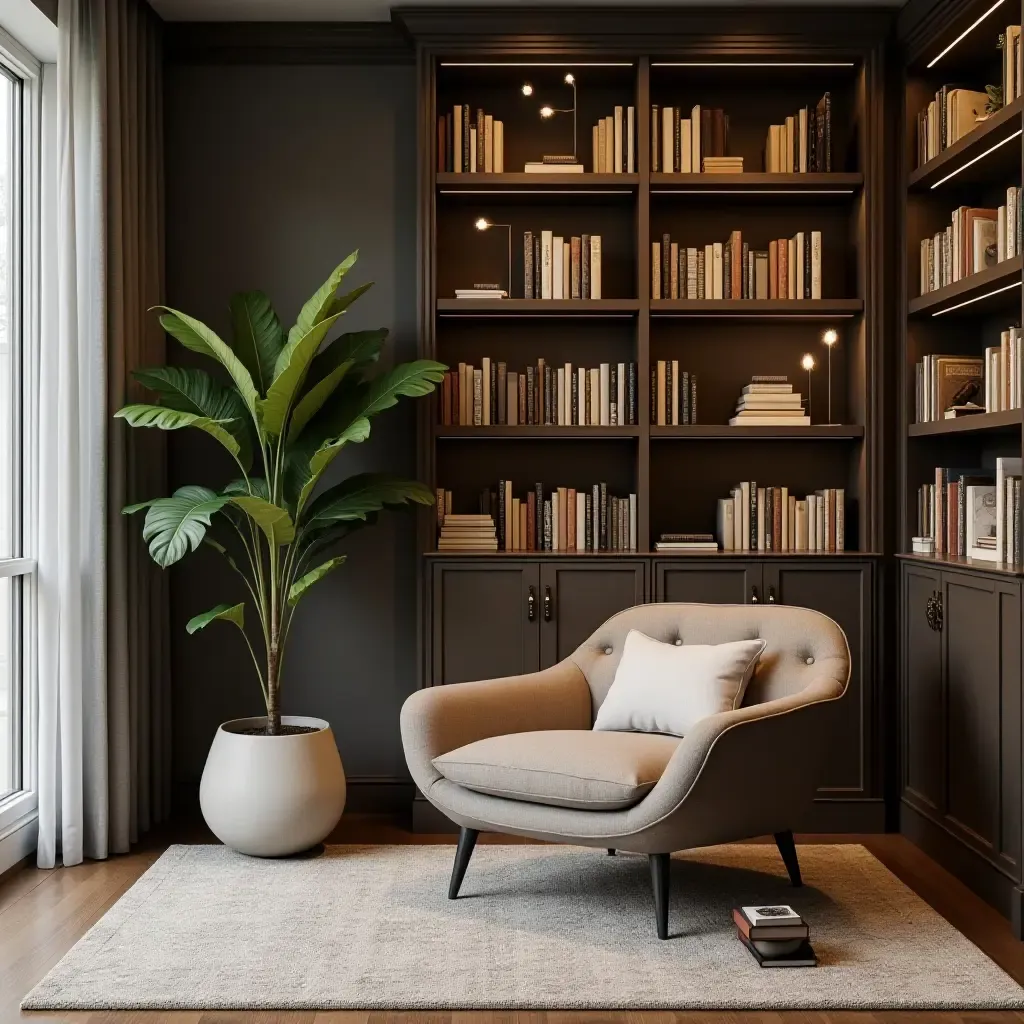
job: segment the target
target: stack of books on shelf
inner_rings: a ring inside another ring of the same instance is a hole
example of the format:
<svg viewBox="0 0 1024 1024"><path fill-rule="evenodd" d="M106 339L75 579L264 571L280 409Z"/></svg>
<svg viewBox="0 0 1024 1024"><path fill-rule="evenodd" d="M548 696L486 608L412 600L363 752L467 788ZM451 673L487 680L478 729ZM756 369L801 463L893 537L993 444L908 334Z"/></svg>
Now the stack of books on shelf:
<svg viewBox="0 0 1024 1024"><path fill-rule="evenodd" d="M717 157L705 156L703 160L702 172L710 174L738 174L743 173L743 157Z"/></svg>
<svg viewBox="0 0 1024 1024"><path fill-rule="evenodd" d="M660 242L652 242L651 278L653 298L714 299L821 299L822 237L820 231L801 231L789 239L772 240L766 250L753 250L743 239L741 230L732 231L727 242L706 245L701 249L682 246L665 233Z"/></svg>
<svg viewBox="0 0 1024 1024"><path fill-rule="evenodd" d="M440 424L445 425L478 426L502 425L613 426L636 425L638 421L637 368L636 363L602 363L598 367L584 368L568 363L555 367L542 359L522 370L509 371L505 362L483 357L481 366L460 362L457 369L446 371L440 391Z"/></svg>
<svg viewBox="0 0 1024 1024"><path fill-rule="evenodd" d="M1021 188L1012 186L1006 190L1006 203L996 208L959 207L952 212L950 225L930 238L922 239L920 245L920 290L922 295L965 278L1021 253Z"/></svg>
<svg viewBox="0 0 1024 1024"><path fill-rule="evenodd" d="M751 378L751 383L745 386L737 403L736 413L729 421L729 426L810 426L810 418L804 411L801 393L795 392L785 376L756 375Z"/></svg>
<svg viewBox="0 0 1024 1024"><path fill-rule="evenodd" d="M479 515L492 518L497 525L497 549L503 551L543 551L566 552L603 551L637 551L637 506L635 493L620 497L609 494L606 482L588 488L554 487L548 490L539 482L522 497L514 496L512 481L499 479L496 489L484 489L479 496ZM450 490L437 489L438 509L451 508L452 498Z"/></svg>
<svg viewBox="0 0 1024 1024"><path fill-rule="evenodd" d="M733 920L736 925L738 937L761 967L812 967L817 965L815 953L809 942L809 929L803 919L789 906L734 907Z"/></svg>
<svg viewBox="0 0 1024 1024"><path fill-rule="evenodd" d="M744 481L733 488L729 498L718 499L718 537L723 551L741 551L834 553L845 550L845 491L841 488L826 488L800 499L790 494L788 487L759 487L755 481Z"/></svg>
<svg viewBox="0 0 1024 1024"><path fill-rule="evenodd" d="M441 172L470 173L502 173L504 169L503 152L503 123L479 108L474 113L470 105L456 104L451 113L439 114L437 134L437 170Z"/></svg>
<svg viewBox="0 0 1024 1024"><path fill-rule="evenodd" d="M442 520L437 545L439 551L460 551L489 552L499 550L494 520L490 515L472 514L455 514L445 513Z"/></svg>
<svg viewBox="0 0 1024 1024"><path fill-rule="evenodd" d="M660 552L691 553L695 554L718 553L719 547L712 534L698 533L662 533L654 546L655 551Z"/></svg>
<svg viewBox="0 0 1024 1024"><path fill-rule="evenodd" d="M651 424L660 426L675 425L692 425L697 423L697 374L680 369L678 360L658 360L651 370L651 402L650 406Z"/></svg>
<svg viewBox="0 0 1024 1024"><path fill-rule="evenodd" d="M831 143L831 94L827 91L813 108L803 107L797 114L786 117L784 124L770 126L765 144L765 171L771 173L789 173L832 172Z"/></svg>
<svg viewBox="0 0 1024 1024"><path fill-rule="evenodd" d="M651 170L656 173L701 173L704 158L726 158L728 147L729 119L723 110L694 106L687 116L680 107L651 105Z"/></svg>
<svg viewBox="0 0 1024 1024"><path fill-rule="evenodd" d="M472 285L472 288L455 290L455 295L457 299L467 299L471 300L482 299L500 299L508 297L508 292L500 287L500 285L492 283L481 283Z"/></svg>
<svg viewBox="0 0 1024 1024"><path fill-rule="evenodd" d="M540 161L527 162L524 166L524 173L583 173L584 169L583 165L577 161L576 157L569 154L563 155L544 155Z"/></svg>
<svg viewBox="0 0 1024 1024"><path fill-rule="evenodd" d="M636 169L635 160L635 107L615 106L613 115L601 119L592 129L592 168L594 173L634 173Z"/></svg>
<svg viewBox="0 0 1024 1024"><path fill-rule="evenodd" d="M525 231L523 243L524 269L524 298L529 299L598 299L602 298L601 281L601 236L589 234L574 236L567 240L548 229L539 232Z"/></svg>
<svg viewBox="0 0 1024 1024"><path fill-rule="evenodd" d="M1018 523L1022 462L1020 458L997 457L994 471L984 467L936 467L935 482L920 486L918 492L916 536L933 539L935 555L944 554L1019 565L1021 553Z"/></svg>

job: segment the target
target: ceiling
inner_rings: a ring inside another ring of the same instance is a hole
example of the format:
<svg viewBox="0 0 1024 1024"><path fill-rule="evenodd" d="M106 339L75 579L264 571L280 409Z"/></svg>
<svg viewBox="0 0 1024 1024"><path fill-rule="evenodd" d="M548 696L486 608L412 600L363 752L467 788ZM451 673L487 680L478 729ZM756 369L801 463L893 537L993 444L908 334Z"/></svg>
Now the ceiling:
<svg viewBox="0 0 1024 1024"><path fill-rule="evenodd" d="M150 0L151 5L166 21L315 21L389 21L391 6L482 6L481 0L448 0L443 5L436 0ZM495 6L516 7L622 5L622 0L505 0ZM750 0L645 0L645 6L750 6ZM887 7L900 6L904 0L845 0L844 6ZM821 0L784 0L771 6L821 6Z"/></svg>

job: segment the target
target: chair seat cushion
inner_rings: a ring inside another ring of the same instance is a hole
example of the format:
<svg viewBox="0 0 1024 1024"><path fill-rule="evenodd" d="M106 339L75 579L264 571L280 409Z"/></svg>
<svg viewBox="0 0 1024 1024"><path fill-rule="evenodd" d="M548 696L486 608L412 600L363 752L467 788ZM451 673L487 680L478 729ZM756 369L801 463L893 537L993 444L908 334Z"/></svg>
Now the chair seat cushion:
<svg viewBox="0 0 1024 1024"><path fill-rule="evenodd" d="M515 733L476 741L433 759L433 765L445 778L474 791L515 800L589 810L618 810L637 804L656 785L679 742L678 737L638 733L580 730L552 730Z"/></svg>

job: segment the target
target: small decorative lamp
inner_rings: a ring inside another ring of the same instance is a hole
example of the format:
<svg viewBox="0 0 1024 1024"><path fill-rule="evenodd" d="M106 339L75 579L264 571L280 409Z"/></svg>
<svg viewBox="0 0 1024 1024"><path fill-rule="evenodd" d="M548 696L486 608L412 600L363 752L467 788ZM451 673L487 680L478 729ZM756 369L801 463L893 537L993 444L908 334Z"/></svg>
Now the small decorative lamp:
<svg viewBox="0 0 1024 1024"><path fill-rule="evenodd" d="M508 235L507 289L508 296L511 297L512 266L511 253L511 225L494 223L483 217L479 217L475 222L475 226L477 230L482 232L494 228L502 228L507 229Z"/></svg>
<svg viewBox="0 0 1024 1024"><path fill-rule="evenodd" d="M549 119L557 113L565 112L573 114L573 142L572 159L573 163L577 163L577 96L576 81L572 73L567 73L562 81L573 89L573 102L571 108L554 108L549 105L545 105L540 108L540 116L544 119ZM524 85L523 90L524 95L532 95L532 86ZM527 88L531 89L528 93Z"/></svg>
<svg viewBox="0 0 1024 1024"><path fill-rule="evenodd" d="M528 97L533 95L533 86L528 82L524 82L521 88L522 95Z"/></svg>
<svg viewBox="0 0 1024 1024"><path fill-rule="evenodd" d="M801 366L808 372L808 418L810 419L811 415L812 401L811 390L811 373L815 366L815 361L813 356L809 352L802 357Z"/></svg>
<svg viewBox="0 0 1024 1024"><path fill-rule="evenodd" d="M831 356L832 350L839 338L838 331L834 328L829 327L823 332L822 341L828 349L828 367L827 371L828 387L828 423L833 424L831 409Z"/></svg>

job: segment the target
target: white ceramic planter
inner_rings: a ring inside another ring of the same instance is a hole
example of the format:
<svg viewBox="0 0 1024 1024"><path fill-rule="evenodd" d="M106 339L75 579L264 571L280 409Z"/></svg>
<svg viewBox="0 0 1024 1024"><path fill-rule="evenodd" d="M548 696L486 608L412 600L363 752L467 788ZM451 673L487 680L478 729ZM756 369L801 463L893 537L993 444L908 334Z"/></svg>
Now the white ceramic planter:
<svg viewBox="0 0 1024 1024"><path fill-rule="evenodd" d="M216 836L226 845L241 853L263 857L285 856L311 848L328 836L342 815L346 797L346 783L341 761L329 723L319 719L282 715L282 725L315 727L315 732L280 736L246 735L243 730L265 726L265 718L238 719L219 726L204 768L200 789L200 803L205 820Z"/></svg>

